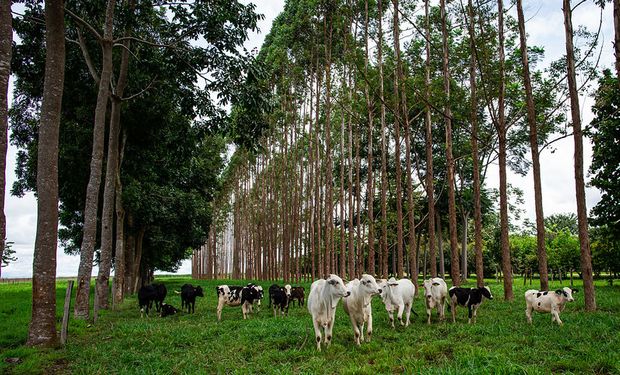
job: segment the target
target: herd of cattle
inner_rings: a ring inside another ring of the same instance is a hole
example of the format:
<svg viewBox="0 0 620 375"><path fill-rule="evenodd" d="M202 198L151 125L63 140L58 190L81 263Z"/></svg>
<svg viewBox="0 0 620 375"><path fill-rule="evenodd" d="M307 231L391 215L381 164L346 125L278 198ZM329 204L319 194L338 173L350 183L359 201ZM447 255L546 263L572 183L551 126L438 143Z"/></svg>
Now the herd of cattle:
<svg viewBox="0 0 620 375"><path fill-rule="evenodd" d="M337 304L342 299L345 312L349 317L353 328L355 344L360 345L362 341L371 341L373 326L371 303L372 296L379 295L387 311L392 328L394 325L394 312L401 326L409 326L414 296L416 296L416 286L408 279L375 279L372 275L365 274L345 284L339 276L333 274L325 279L318 279L312 283L308 297L307 306L313 321L317 348L320 352L322 342L328 346L331 342ZM476 322L477 311L485 298L492 301L493 297L489 287L469 288L453 287L449 289L443 279L438 277L425 280L420 287L424 289L424 298L428 324L431 324L431 311L436 308L440 320L444 320L446 303L452 314L452 321L456 322L456 310L458 306L468 307L468 323ZM262 286L251 283L245 286L220 285L215 288L218 298L217 317L220 322L224 306L241 306L244 319L260 308L264 293ZM532 311L551 313L553 322L562 323L558 314L564 309L566 302L574 301L572 294L578 290L565 287L552 292L533 290L528 290L525 294L527 322L532 323ZM288 285L282 286L274 284L268 289L269 307L273 309L274 315L287 316L289 307L296 302L302 307L305 303L305 288ZM168 291L164 284L151 284L141 288L138 293L138 298L141 315L147 314L154 304L161 317L177 314L178 310L164 301ZM196 297L204 297L202 287L185 284L175 293L181 295L181 310L187 308L187 313L194 313ZM366 327L366 335L364 339L364 327Z"/></svg>

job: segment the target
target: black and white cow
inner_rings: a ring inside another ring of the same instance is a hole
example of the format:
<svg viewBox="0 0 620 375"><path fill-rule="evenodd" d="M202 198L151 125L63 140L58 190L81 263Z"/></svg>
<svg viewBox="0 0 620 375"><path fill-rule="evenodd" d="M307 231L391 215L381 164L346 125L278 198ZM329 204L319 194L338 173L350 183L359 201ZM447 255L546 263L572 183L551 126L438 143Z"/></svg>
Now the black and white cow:
<svg viewBox="0 0 620 375"><path fill-rule="evenodd" d="M220 285L215 288L218 296L218 300L217 313L218 321L221 321L221 315L224 306L242 306L243 319L247 319L252 310L252 306L259 296L259 290L256 285L251 284L245 287L239 286Z"/></svg>
<svg viewBox="0 0 620 375"><path fill-rule="evenodd" d="M298 303L298 306L303 306L305 302L305 288L300 286L293 286L291 292L290 302L294 307L294 303L295 299Z"/></svg>
<svg viewBox="0 0 620 375"><path fill-rule="evenodd" d="M174 307L171 305L164 303L162 303L161 308L161 312L160 316L163 317L164 317L177 314L178 312L178 310Z"/></svg>
<svg viewBox="0 0 620 375"><path fill-rule="evenodd" d="M556 321L559 325L563 324L558 314L564 309L566 302L570 302L575 301L571 293L577 293L579 290L565 287L552 292L548 291L529 290L525 292L526 308L526 316L527 320L531 325L532 321L532 310L543 312L551 313L552 317L552 322Z"/></svg>
<svg viewBox="0 0 620 375"><path fill-rule="evenodd" d="M493 296L488 286L483 287L473 288L450 287L449 294L451 302L451 308L453 324L456 320L456 309L458 305L463 306L468 308L468 316L469 318L468 323L472 323L472 316L474 324L476 322L477 310L483 301L483 297L492 300Z"/></svg>
<svg viewBox="0 0 620 375"><path fill-rule="evenodd" d="M187 308L189 313L195 313L195 305L196 297L204 297L203 291L201 286L197 286L195 287L190 284L184 284L181 288L181 309Z"/></svg>
<svg viewBox="0 0 620 375"><path fill-rule="evenodd" d="M275 318L277 315L277 310L280 309L281 316L288 315L288 310L290 298L289 299L290 293L287 293L286 287L281 287L274 283L269 289L269 294L270 304L273 308Z"/></svg>

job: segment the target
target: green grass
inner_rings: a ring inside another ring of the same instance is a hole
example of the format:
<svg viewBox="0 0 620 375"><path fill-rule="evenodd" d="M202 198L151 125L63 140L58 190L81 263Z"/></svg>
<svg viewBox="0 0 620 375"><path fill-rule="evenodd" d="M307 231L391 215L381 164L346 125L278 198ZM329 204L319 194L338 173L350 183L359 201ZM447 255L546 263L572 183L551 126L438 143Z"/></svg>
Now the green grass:
<svg viewBox="0 0 620 375"><path fill-rule="evenodd" d="M69 342L65 349L41 350L24 347L30 313L30 283L0 285L0 373L17 374L49 373L53 372L83 374L161 373L166 374L209 373L330 374L437 373L456 374L479 373L620 373L620 286L606 286L606 281L597 281L597 302L600 309L594 313L585 313L582 293L576 294L576 302L568 304L561 316L565 326L551 324L551 314L535 314L532 326L525 322L523 292L531 287L522 287L522 280L515 280L515 302L510 303L502 301L502 287L493 280L487 280L496 299L484 302L478 313L478 324L467 325L466 309L460 308L456 325L449 322L438 323L434 313L432 326L427 326L422 299L418 297L413 304L418 315L409 327L390 328L385 308L377 298L373 300L374 331L372 342L356 347L353 342L353 333L348 318L339 303L331 348L316 352L311 318L306 308L292 307L287 318L275 318L265 305L258 315L243 322L240 307L224 309L222 322L217 322L215 310L217 303L214 287L223 281L194 281L181 277L161 277L169 289L168 303L180 308L180 297L171 292L187 282L202 285L205 290L205 298L198 298L195 315L182 314L166 318L152 317L141 319L135 297L127 299L118 311L103 311L96 326L80 321L71 320ZM58 282L58 317L60 321L66 282ZM18 364L7 364L5 358L18 357L23 361ZM243 285L244 281L226 281L231 284ZM266 291L271 282L261 282ZM556 281L551 287L556 288L561 285Z"/></svg>

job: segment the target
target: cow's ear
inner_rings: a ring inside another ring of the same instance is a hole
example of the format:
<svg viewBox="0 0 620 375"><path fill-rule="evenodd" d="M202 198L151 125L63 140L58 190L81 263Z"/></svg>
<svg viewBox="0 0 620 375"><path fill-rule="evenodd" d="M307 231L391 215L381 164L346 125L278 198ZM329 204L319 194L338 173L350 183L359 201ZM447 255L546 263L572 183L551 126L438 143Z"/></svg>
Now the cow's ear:
<svg viewBox="0 0 620 375"><path fill-rule="evenodd" d="M559 289L554 292L558 295L562 295L564 292L563 290Z"/></svg>
<svg viewBox="0 0 620 375"><path fill-rule="evenodd" d="M433 282L432 285L437 286L441 285L437 282Z"/></svg>
<svg viewBox="0 0 620 375"><path fill-rule="evenodd" d="M388 283L389 286L394 287L392 286L396 286L399 284L397 283Z"/></svg>
<svg viewBox="0 0 620 375"><path fill-rule="evenodd" d="M580 291L577 289L571 289L573 293L577 293Z"/></svg>

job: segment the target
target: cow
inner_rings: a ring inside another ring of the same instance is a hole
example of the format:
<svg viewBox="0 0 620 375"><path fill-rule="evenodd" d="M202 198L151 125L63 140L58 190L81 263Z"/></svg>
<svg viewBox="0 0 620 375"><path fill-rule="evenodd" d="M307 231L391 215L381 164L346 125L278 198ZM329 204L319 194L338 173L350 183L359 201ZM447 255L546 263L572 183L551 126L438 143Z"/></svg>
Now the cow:
<svg viewBox="0 0 620 375"><path fill-rule="evenodd" d="M408 326L410 323L410 317L413 301L415 294L415 286L409 279L402 279L398 280L391 278L388 280L382 279L378 282L381 289L381 298L388 313L392 328L395 328L393 312L397 310L397 317L401 325ZM406 319L403 323L403 311L406 315Z"/></svg>
<svg viewBox="0 0 620 375"><path fill-rule="evenodd" d="M359 347L364 339L364 325L367 324L366 339L367 343L371 341L373 325L372 324L372 317L371 300L373 295L381 294L382 290L377 284L374 277L367 274L363 274L360 279L355 279L346 284L347 289L350 293L349 297L343 300L343 306L345 311L350 318L354 333L354 341Z"/></svg>
<svg viewBox="0 0 620 375"><path fill-rule="evenodd" d="M279 308L282 315L288 315L288 311L289 303L290 299L289 298L290 292L288 295L286 287L281 287L274 283L269 289L269 293L270 303L273 307L274 315L275 318L277 315L277 309Z"/></svg>
<svg viewBox="0 0 620 375"><path fill-rule="evenodd" d="M195 287L190 284L184 284L181 288L181 309L187 307L189 313L195 313L195 305L196 297L204 297L203 291L201 286L197 286Z"/></svg>
<svg viewBox="0 0 620 375"><path fill-rule="evenodd" d="M483 301L483 297L492 300L493 296L488 286L475 288L463 288L454 286L449 289L450 303L453 324L456 322L456 309L458 305L463 306L468 308L468 323L472 324L472 316L474 325L475 324L477 315L477 310Z"/></svg>
<svg viewBox="0 0 620 375"><path fill-rule="evenodd" d="M161 312L160 316L163 317L169 316L178 313L178 310L174 307L171 305L164 303L162 303L161 308Z"/></svg>
<svg viewBox="0 0 620 375"><path fill-rule="evenodd" d="M256 302L257 308L257 312L260 311L261 302L264 296L264 291L261 285L255 285L255 287L258 293L258 296L255 302Z"/></svg>
<svg viewBox="0 0 620 375"><path fill-rule="evenodd" d="M159 284L152 284L155 289L156 293L156 297L154 301L155 303L156 311L160 311L162 305L164 300L167 295L167 290L166 286L162 283L157 283Z"/></svg>
<svg viewBox="0 0 620 375"><path fill-rule="evenodd" d="M552 292L548 291L529 290L525 292L526 308L526 312L525 310L527 320L531 325L532 321L532 310L543 312L551 313L552 317L552 322L556 321L559 325L563 324L558 314L564 309L566 302L573 302L574 300L572 293L577 293L579 290L565 287Z"/></svg>
<svg viewBox="0 0 620 375"><path fill-rule="evenodd" d="M425 301L427 316L427 324L431 325L431 314L433 308L437 307L440 320L443 321L445 317L445 303L448 296L448 290L445 281L441 278L436 277L426 280L424 280L423 287L425 291Z"/></svg>
<svg viewBox="0 0 620 375"><path fill-rule="evenodd" d="M287 297L287 298L290 302L292 287L292 286L288 284L287 283L284 287L280 287L280 286L276 284L272 284L269 289L269 299L270 297L269 303L269 307L273 306L272 305L272 295L277 291L281 289L282 289ZM287 304L288 306L288 301Z"/></svg>
<svg viewBox="0 0 620 375"><path fill-rule="evenodd" d="M300 286L293 286L291 292L291 296L290 301L293 306L294 306L294 301L297 300L298 304L300 307L304 305L305 301L305 288Z"/></svg>
<svg viewBox="0 0 620 375"><path fill-rule="evenodd" d="M332 274L325 279L318 279L312 283L308 299L307 307L312 317L316 340L317 348L321 352L321 341L322 337L320 329L324 328L326 346L329 347L331 341L336 308L339 300L348 297L351 293L346 288L341 278L336 275Z"/></svg>
<svg viewBox="0 0 620 375"><path fill-rule="evenodd" d="M150 309L152 308L154 302L157 298L157 292L156 288L152 285L145 285L140 288L138 292L138 299L141 316L142 318L146 312L147 318Z"/></svg>
<svg viewBox="0 0 620 375"><path fill-rule="evenodd" d="M245 287L239 286L220 285L215 288L218 296L218 300L217 313L218 321L221 321L221 316L224 305L233 307L237 306L241 306L242 308L243 319L247 319L252 311L252 307L255 301L259 299L259 290L255 284L249 284Z"/></svg>

